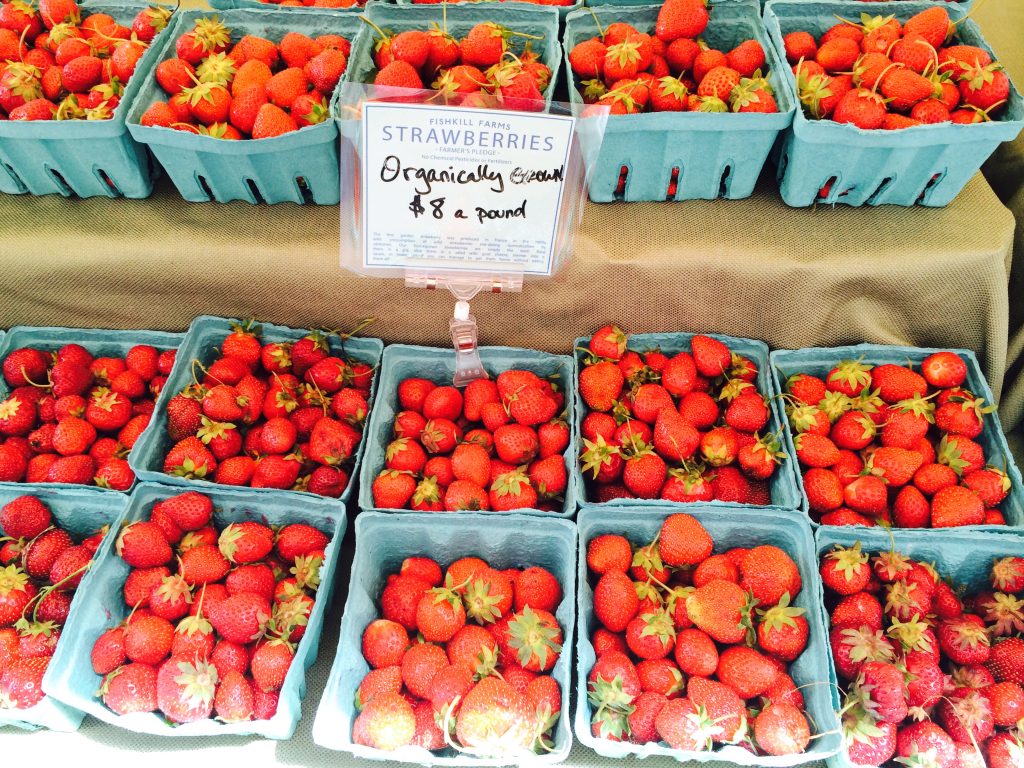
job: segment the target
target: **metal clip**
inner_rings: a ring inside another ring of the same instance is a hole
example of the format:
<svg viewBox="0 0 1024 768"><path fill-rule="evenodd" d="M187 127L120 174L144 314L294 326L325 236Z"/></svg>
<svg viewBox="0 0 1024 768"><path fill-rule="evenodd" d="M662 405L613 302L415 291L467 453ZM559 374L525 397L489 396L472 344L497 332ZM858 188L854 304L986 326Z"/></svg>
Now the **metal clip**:
<svg viewBox="0 0 1024 768"><path fill-rule="evenodd" d="M450 331L455 353L455 371L453 379L454 387L464 387L474 380L489 378L479 356L478 345L478 331L475 317L470 314L468 301L460 300L456 302L453 318L450 321Z"/></svg>

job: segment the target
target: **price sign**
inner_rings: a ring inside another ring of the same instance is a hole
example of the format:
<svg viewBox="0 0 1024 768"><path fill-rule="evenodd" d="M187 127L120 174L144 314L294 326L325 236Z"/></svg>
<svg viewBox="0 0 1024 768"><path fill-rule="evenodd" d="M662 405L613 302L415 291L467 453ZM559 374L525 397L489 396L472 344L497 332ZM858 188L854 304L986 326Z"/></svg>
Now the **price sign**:
<svg viewBox="0 0 1024 768"><path fill-rule="evenodd" d="M531 275L552 274L560 214L566 189L575 120L570 116L387 102L364 102L362 112L361 173L362 265L364 269L407 268L461 271L520 272Z"/></svg>

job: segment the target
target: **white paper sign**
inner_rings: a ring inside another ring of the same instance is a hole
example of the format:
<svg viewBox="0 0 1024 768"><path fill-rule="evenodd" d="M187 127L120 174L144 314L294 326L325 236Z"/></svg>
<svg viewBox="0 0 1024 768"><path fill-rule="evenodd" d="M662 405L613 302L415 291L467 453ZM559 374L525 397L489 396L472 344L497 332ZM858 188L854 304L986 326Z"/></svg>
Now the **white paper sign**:
<svg viewBox="0 0 1024 768"><path fill-rule="evenodd" d="M362 114L363 268L402 268L551 274L575 118L548 114L381 102L365 102Z"/></svg>

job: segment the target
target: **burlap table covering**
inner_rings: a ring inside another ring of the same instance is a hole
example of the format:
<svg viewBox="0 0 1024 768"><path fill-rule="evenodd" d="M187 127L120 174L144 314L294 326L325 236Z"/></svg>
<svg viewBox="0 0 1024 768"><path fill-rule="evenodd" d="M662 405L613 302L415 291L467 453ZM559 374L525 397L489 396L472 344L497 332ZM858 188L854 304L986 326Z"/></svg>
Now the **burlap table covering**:
<svg viewBox="0 0 1024 768"><path fill-rule="evenodd" d="M1015 260L1009 283L1010 311L1007 375L1001 402L1000 414L1007 430L1024 426L1024 133L1013 142L1004 144L984 167L985 175L1002 201L1013 213L1017 222L1014 245ZM987 0L973 14L1008 73L1020 89L1024 83L1024 3L1014 0Z"/></svg>
<svg viewBox="0 0 1024 768"><path fill-rule="evenodd" d="M976 350L997 393L1006 363L1008 273L1013 220L979 174L946 209L789 209L767 183L746 201L587 206L574 260L553 280L528 284L521 294L481 295L472 302L482 341L567 353L574 338L612 319L631 331L713 331L762 339L774 347L871 342L963 347ZM446 344L453 299L448 293L405 288L401 281L362 278L339 268L336 209L313 206L186 203L164 182L152 198L142 201L3 196L0 200L0 248L4 287L0 327L17 324L184 329L196 314L250 317L296 326L350 327L361 317L379 316L369 332L391 342Z"/></svg>

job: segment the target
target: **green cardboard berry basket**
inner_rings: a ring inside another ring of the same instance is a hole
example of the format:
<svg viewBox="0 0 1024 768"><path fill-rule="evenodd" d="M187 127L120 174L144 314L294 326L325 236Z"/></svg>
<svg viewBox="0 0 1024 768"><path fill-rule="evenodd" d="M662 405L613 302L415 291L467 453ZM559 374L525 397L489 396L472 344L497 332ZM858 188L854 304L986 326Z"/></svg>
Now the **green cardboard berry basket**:
<svg viewBox="0 0 1024 768"><path fill-rule="evenodd" d="M163 39L153 66L133 101L127 117L128 128L134 138L150 148L184 199L191 202L243 200L252 203L311 202L324 205L335 205L341 200L336 125L330 120L276 137L254 140L229 141L158 126L141 126L140 118L154 101L168 99L155 77L156 63L175 56L175 44L178 37L189 30L198 18L215 15L232 31L232 43L246 34L254 34L278 42L290 30L313 37L327 33L340 34L352 40L362 25L355 14L342 15L329 10L307 9L305 13L297 14L271 8L230 10L220 12L197 10L180 11L170 33Z"/></svg>
<svg viewBox="0 0 1024 768"><path fill-rule="evenodd" d="M169 475L163 472L164 459L174 443L167 433L167 404L180 391L193 382L192 360L197 360L204 366L208 366L218 355L218 349L224 338L232 331L231 324L240 321L209 316L198 316L191 324L177 355L176 364L156 404L150 427L137 442L128 457L129 464L141 481L154 482L198 490L231 487L200 479L190 479ZM349 338L343 342L332 335L329 340L330 354L350 357L378 368L384 344L376 338ZM260 336L262 343L289 341L296 341L310 332L267 323L260 323ZM364 436L359 445L353 464L345 468L349 475L349 483L339 499L344 504L352 493L367 440L368 428L364 426ZM244 488L255 496L287 494L319 498L316 494L265 488ZM379 375L375 372L368 402L372 414Z"/></svg>
<svg viewBox="0 0 1024 768"><path fill-rule="evenodd" d="M304 634L298 645L281 689L276 714L270 719L228 723L212 719L174 726L157 713L137 713L121 716L108 709L96 695L103 678L93 671L90 660L91 647L102 633L120 623L130 612L123 599L122 589L130 568L109 546L94 567L89 590L82 595L82 603L66 626L62 640L44 682L44 690L52 697L102 721L131 731L169 737L230 735L255 735L282 740L291 738L301 716L302 700L306 692L306 672L316 659L324 618L331 601L335 571L347 522L344 508L323 499L307 497L282 500L254 494L248 491L217 488L201 491L214 501L213 523L218 530L230 523L254 521L277 527L294 523L311 525L331 537L321 569L321 584ZM184 489L142 483L133 492L123 519L124 524L147 519L154 503L182 493Z"/></svg>
<svg viewBox="0 0 1024 768"><path fill-rule="evenodd" d="M146 198L151 194L157 169L145 147L133 139L126 128L126 118L133 98L159 59L156 50L162 47L168 33L166 29L158 33L138 63L110 120L37 121L0 121L0 191L8 194L59 195L84 197L105 196L109 197ZM119 0L87 0L80 5L83 17L89 13L107 13L120 23L130 26L135 15L150 3Z"/></svg>
<svg viewBox="0 0 1024 768"><path fill-rule="evenodd" d="M889 531L859 527L822 527L815 532L816 555L819 560L836 545L848 547L860 542L863 551L872 555L893 549L909 557L932 565L941 577L951 579L954 587L962 585L968 588L968 595L991 587L990 574L992 564L995 559L1013 555L1019 556L1024 548L1024 539L965 529L944 530L941 535L922 530L896 529ZM850 762L844 745L826 761L830 768L857 768L857 764ZM826 642L826 653L833 680L836 680L835 665L830 646ZM837 711L840 706L838 689L833 689Z"/></svg>
<svg viewBox="0 0 1024 768"><path fill-rule="evenodd" d="M1024 126L1024 98L1011 82L1010 102L1004 114L992 122L970 125L944 123L893 130L866 130L828 120L809 120L798 107L791 127L783 134L776 148L775 159L781 195L788 206L801 207L820 202L854 206L891 204L941 207L949 204L1002 141L1012 141ZM936 4L933 0L900 0L868 4L855 0L803 2L772 0L765 8L764 21L776 49L784 59L783 35L802 29L818 37L837 22L836 17L855 18L866 11L874 15L894 15L901 21ZM993 53L973 20L964 18L966 9L954 2L944 5L957 25L957 37L964 43L979 46ZM795 78L787 66L786 78L795 93ZM828 186L828 193L823 198L819 192Z"/></svg>
<svg viewBox="0 0 1024 768"><path fill-rule="evenodd" d="M575 581L576 526L570 521L511 515L498 518L478 513L438 516L419 514L398 516L365 511L355 519L356 547L336 656L313 725L313 741L323 748L348 752L359 758L433 766L553 765L565 760L571 748L570 707ZM519 755L505 759L472 757L448 749L435 753L411 745L389 753L353 743L351 733L356 716L355 695L369 667L361 652L361 637L367 625L379 617L378 602L388 575L398 571L404 558L414 556L432 557L444 568L457 559L470 556L483 558L494 568L539 566L548 569L560 583L564 597L554 613L563 631L563 649L551 673L561 689L562 712L553 735L553 749L521 763Z"/></svg>
<svg viewBox="0 0 1024 768"><path fill-rule="evenodd" d="M542 40L529 40L532 48L541 53L541 59L551 70L551 79L543 95L549 106L557 84L561 58L558 30L558 14L555 8L524 2L468 2L449 5L446 12L447 31L457 38L466 35L477 23L496 22L514 31L542 37ZM441 6L436 4L412 5L396 5L380 2L369 2L365 7L365 17L384 30L394 33L409 30L428 30L435 23L441 27L444 23ZM362 33L353 45L345 82L353 84L371 83L377 68L373 58L376 33L369 24L362 23ZM521 52L526 39L514 38L510 42L510 49L517 53ZM342 89L337 89L331 113L339 117L339 102Z"/></svg>
<svg viewBox="0 0 1024 768"><path fill-rule="evenodd" d="M31 495L42 501L51 511L54 521L67 531L77 543L106 526L115 533L105 535L93 559L93 566L86 572L74 594L66 627L70 625L94 587L96 563L103 559L110 548L123 519L129 496L120 494L101 494L76 487L40 488L16 488L8 486L0 489L0 507L23 495ZM29 730L44 728L57 731L76 731L84 718L83 712L65 704L51 696L47 696L29 709L0 709L0 727L9 726ZM59 674L55 659L50 664L44 677L43 688L47 688L47 679ZM58 643L58 652L73 645L64 631Z"/></svg>
<svg viewBox="0 0 1024 768"><path fill-rule="evenodd" d="M911 363L917 366L928 356L938 351L953 351L965 361L968 373L964 386L988 403L996 402L974 352L963 349L942 350L930 348L861 344L852 346L776 350L771 353L771 372L777 392L785 393L784 382L792 375L803 372L823 379L833 367L842 360L859 360L875 366L888 363L902 365ZM1011 480L1011 490L1000 506L1008 526L971 526L970 529L1003 532L1024 526L1024 487L1020 471L1010 450L997 411L985 415L983 433L975 440L983 447L987 462L1004 469ZM784 418L786 451L792 456L796 456L792 430L788 418ZM797 481L804 510L810 512L800 468L795 464ZM943 529L943 536L947 531L959 529Z"/></svg>
<svg viewBox="0 0 1024 768"><path fill-rule="evenodd" d="M770 42L763 25L757 0L727 0L712 4L710 22L702 37L709 46L727 51L747 39L756 39L765 50L768 81L772 84L779 112L774 114L651 113L610 116L596 165L589 181L589 196L593 202L686 200L693 199L742 199L750 196L777 136L792 122L795 102L792 88L782 70L787 67ZM600 5L568 14L563 42L570 99L576 109L583 110L583 103L567 56L576 44L599 34L595 15L603 27L615 21L628 22L644 33L653 31L661 5ZM667 192L675 170L678 174L676 193L670 197ZM616 192L623 166L627 171L624 192Z"/></svg>
<svg viewBox="0 0 1024 768"><path fill-rule="evenodd" d="M439 385L451 385L455 370L455 355L454 350L406 345L389 345L384 351L379 387L364 441L367 445L360 475L359 503L360 509L406 513L412 510L382 509L375 504L372 491L373 481L385 465L386 446L393 440L393 420L400 409L397 392L400 381L412 377L426 378ZM532 350L502 347L480 347L480 356L486 370L493 376L510 369L531 370L542 378L554 377L565 393L565 412L570 431L570 444L563 455L569 480L561 510L555 513L532 509L514 510L519 514L572 517L576 510L576 490L572 481L572 467L577 451L574 436L578 431L576 420L579 410L575 394L575 382L570 358ZM509 512L487 512L491 515L505 515Z"/></svg>
<svg viewBox="0 0 1024 768"><path fill-rule="evenodd" d="M799 567L803 587L792 604L805 609L810 631L807 647L789 667L789 673L797 686L802 687L812 739L804 754L782 756L755 755L740 746L724 745L713 751L699 752L674 750L661 743L639 745L594 737L591 729L592 709L587 697L588 676L597 658L590 637L600 625L594 614L593 604L594 592L588 577L587 548L591 539L604 534L622 534L634 545L645 545L653 541L670 512L661 508L639 505L631 507L582 509L578 521L578 615L575 730L578 740L604 757L619 758L659 756L702 763L721 761L747 766L794 766L823 760L836 753L842 745L835 710L835 677L827 660L828 646L822 590L811 530L805 521L792 517L787 511L767 508L741 515L727 514L717 508L697 506L685 512L698 519L715 540L714 552L719 555L731 548L773 545L785 550Z"/></svg>
<svg viewBox="0 0 1024 768"><path fill-rule="evenodd" d="M0 343L0 363L12 352L23 347L35 347L44 352L55 352L63 346L71 343L80 344L95 357L106 356L124 357L133 346L143 344L150 345L161 351L179 348L185 334L158 331L138 330L85 329L73 328L17 326L10 329ZM96 486L72 486L56 483L0 483L0 488L7 487L25 488L34 493L37 489L87 488L95 492L116 493L121 492ZM6 399L10 390L5 380L0 375L0 400ZM152 429L152 419L139 441Z"/></svg>
<svg viewBox="0 0 1024 768"><path fill-rule="evenodd" d="M770 433L779 433L785 420L783 411L779 402L777 384L769 371L769 354L767 345L761 341L717 334L705 334L726 344L732 352L742 355L755 363L758 368L756 384L758 391L769 400L770 417L766 430ZM769 481L772 507L793 511L801 508L801 489L797 486L795 455L787 444L784 448L786 455ZM617 499L602 503L590 499L578 457L572 469L572 479L581 507L621 508L632 507L641 502L644 506L674 511L687 512L696 505L658 499L653 500ZM691 339L697 334L679 332L667 333L630 334L628 349L640 352L657 348L670 357L680 352L691 352ZM575 339L574 347L577 423L575 438L578 451L582 446L581 426L589 411L579 392L578 383L589 336ZM765 509L756 505L714 501L700 503L701 507L717 508L736 511Z"/></svg>

